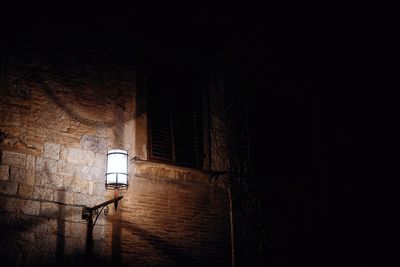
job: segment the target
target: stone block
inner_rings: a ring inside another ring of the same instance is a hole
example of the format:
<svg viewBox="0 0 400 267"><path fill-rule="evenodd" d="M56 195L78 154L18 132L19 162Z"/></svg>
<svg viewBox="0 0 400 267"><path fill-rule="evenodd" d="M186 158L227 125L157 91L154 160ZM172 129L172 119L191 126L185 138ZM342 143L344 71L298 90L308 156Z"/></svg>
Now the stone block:
<svg viewBox="0 0 400 267"><path fill-rule="evenodd" d="M33 186L23 184L19 184L18 191L18 195L26 197L31 197L33 196L34 188Z"/></svg>
<svg viewBox="0 0 400 267"><path fill-rule="evenodd" d="M64 161L68 160L67 159L68 153L68 148L64 146L60 146L60 159Z"/></svg>
<svg viewBox="0 0 400 267"><path fill-rule="evenodd" d="M75 173L75 177L78 179L88 180L92 180L91 171L91 167L89 166L78 166L76 169Z"/></svg>
<svg viewBox="0 0 400 267"><path fill-rule="evenodd" d="M92 179L93 180L98 182L106 180L105 179L105 169L95 168L97 167L92 167L90 171L90 176Z"/></svg>
<svg viewBox="0 0 400 267"><path fill-rule="evenodd" d="M60 205L55 203L47 202L42 202L40 214L41 216L53 218L57 217L59 215Z"/></svg>
<svg viewBox="0 0 400 267"><path fill-rule="evenodd" d="M95 156L94 167L102 169L105 169L106 167L106 160L107 162L106 154L100 153L96 153Z"/></svg>
<svg viewBox="0 0 400 267"><path fill-rule="evenodd" d="M58 218L48 218L47 223L47 232L50 233L60 235L64 235L65 233L65 221L62 220ZM43 202L42 205L43 207Z"/></svg>
<svg viewBox="0 0 400 267"><path fill-rule="evenodd" d="M34 188L34 192L33 197L36 199L42 200L53 201L54 199L54 190L49 188L39 186L35 186Z"/></svg>
<svg viewBox="0 0 400 267"><path fill-rule="evenodd" d="M26 170L25 168L11 167L10 168L10 180L15 181L13 182L25 183L26 179Z"/></svg>
<svg viewBox="0 0 400 267"><path fill-rule="evenodd" d="M95 159L95 153L91 151L86 150L77 148L70 148L68 151L67 161L73 163L85 166L89 166L93 164Z"/></svg>
<svg viewBox="0 0 400 267"><path fill-rule="evenodd" d="M26 201L22 199L10 198L9 198L6 203L6 210L10 212L19 213L23 210L26 203Z"/></svg>
<svg viewBox="0 0 400 267"><path fill-rule="evenodd" d="M27 155L26 166L26 179L25 183L29 185L34 185L35 175L35 156L31 155Z"/></svg>
<svg viewBox="0 0 400 267"><path fill-rule="evenodd" d="M60 155L60 146L61 145L57 144L47 142L45 143L44 144L44 157L51 158L57 160L59 159Z"/></svg>
<svg viewBox="0 0 400 267"><path fill-rule="evenodd" d="M105 139L93 136L84 135L81 140L81 146L83 149L92 151L97 153L98 152L103 153L105 154L107 150L107 143Z"/></svg>
<svg viewBox="0 0 400 267"><path fill-rule="evenodd" d="M74 177L75 175L76 169L80 166L75 164L67 162L68 161L59 160L57 164L58 164L57 169L58 167L58 173L68 177Z"/></svg>
<svg viewBox="0 0 400 267"><path fill-rule="evenodd" d="M83 193L87 194L88 192L89 194L89 182L85 180L81 180L75 179L70 183L65 183L65 189L68 191Z"/></svg>
<svg viewBox="0 0 400 267"><path fill-rule="evenodd" d="M0 192L7 195L16 195L18 190L18 183L17 183L10 181L0 181Z"/></svg>
<svg viewBox="0 0 400 267"><path fill-rule="evenodd" d="M73 207L59 203L58 204L58 210L59 208L58 214L59 212L58 218L64 220L68 217L71 212L71 208Z"/></svg>
<svg viewBox="0 0 400 267"><path fill-rule="evenodd" d="M1 171L0 175L0 180L9 180L10 173L10 169L9 166L5 165L0 165Z"/></svg>
<svg viewBox="0 0 400 267"><path fill-rule="evenodd" d="M52 174L57 173L57 169L58 165L56 160L54 159L39 157L37 157L36 162L36 171L38 171Z"/></svg>
<svg viewBox="0 0 400 267"><path fill-rule="evenodd" d="M67 220L65 227L66 226L65 231L66 229L66 236L71 237L77 237L77 238L86 236L86 223L84 222L79 223L77 222L68 222Z"/></svg>
<svg viewBox="0 0 400 267"><path fill-rule="evenodd" d="M26 155L20 153L8 151L2 151L2 164L21 168L25 168L26 164Z"/></svg>
<svg viewBox="0 0 400 267"><path fill-rule="evenodd" d="M71 206L73 207L69 207L68 213L65 215L65 219L69 221L79 222L83 222L82 221L81 215L82 209L81 207L75 207Z"/></svg>
<svg viewBox="0 0 400 267"><path fill-rule="evenodd" d="M56 201L67 204L74 204L75 196L76 193L72 192L64 191L57 191L57 193L55 195L55 201Z"/></svg>
<svg viewBox="0 0 400 267"><path fill-rule="evenodd" d="M26 200L26 202L24 206L23 206L21 210L22 212L23 213L27 215L34 215L36 216L40 214L40 206L41 202L38 201Z"/></svg>
<svg viewBox="0 0 400 267"><path fill-rule="evenodd" d="M74 195L73 204L82 205L88 205L90 202L90 196L87 194L77 193L73 193Z"/></svg>
<svg viewBox="0 0 400 267"><path fill-rule="evenodd" d="M84 204L88 206L94 206L104 202L105 200L106 202L106 199L104 195L103 196L99 196L93 195L88 197L88 202L82 204ZM112 210L110 207L110 211ZM100 217L99 220L100 222Z"/></svg>
<svg viewBox="0 0 400 267"><path fill-rule="evenodd" d="M93 194L96 195L104 196L106 192L104 181L102 182L94 182L93 185Z"/></svg>
<svg viewBox="0 0 400 267"><path fill-rule="evenodd" d="M53 174L46 172L41 172L37 171L36 173L35 171L35 185L53 189L62 190L64 187L64 177L61 175Z"/></svg>

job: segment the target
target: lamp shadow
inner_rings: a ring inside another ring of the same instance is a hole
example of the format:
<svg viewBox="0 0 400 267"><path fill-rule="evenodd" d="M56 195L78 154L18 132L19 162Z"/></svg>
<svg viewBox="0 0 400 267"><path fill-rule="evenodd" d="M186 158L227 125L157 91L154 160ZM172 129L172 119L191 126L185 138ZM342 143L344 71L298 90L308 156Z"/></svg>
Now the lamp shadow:
<svg viewBox="0 0 400 267"><path fill-rule="evenodd" d="M36 216L22 213L18 210L17 203L15 205L15 211L2 210L0 213L0 248L0 257L2 260L2 266L49 266L53 265L62 266L66 266L72 263L78 263L85 260L81 255L66 255L65 243L66 229L66 221L70 215L77 215L74 211L69 209L69 204L60 204L66 202L66 192L63 187L54 190L54 200L46 201L39 199L35 200L44 203L48 203L59 204L55 210L48 210L41 208L40 216ZM56 175L50 172L48 164L45 162L43 173L47 176L49 184L55 184L57 179ZM22 199L18 196L15 197L6 195L0 195L6 199Z"/></svg>
<svg viewBox="0 0 400 267"><path fill-rule="evenodd" d="M145 241L158 251L162 252L162 254L168 258L169 262L168 264L163 266L175 267L184 266L204 266L204 262L202 263L196 258L186 252L182 251L182 248L179 247L146 230L134 223L123 220L119 221L116 226L117 228L129 230L132 234ZM147 264L152 265L149 261ZM121 237L117 236L119 238Z"/></svg>
<svg viewBox="0 0 400 267"><path fill-rule="evenodd" d="M43 232L40 243L36 239L34 232L36 228L42 228L50 227L48 223L49 219L56 219L56 227L55 255L55 265L62 265L65 261L65 236L65 221L63 220L63 216L68 216L72 213L68 211L64 207L60 207L57 211L51 212L47 212L45 217L32 216L20 214L3 213L0 223L0 245L2 249L0 251L0 257L2 260L2 266L41 266L44 264L51 264L45 258L44 262L42 256L46 254L46 249L48 249L45 244L51 240L46 237L49 233ZM3 215L9 217L8 219L4 219Z"/></svg>

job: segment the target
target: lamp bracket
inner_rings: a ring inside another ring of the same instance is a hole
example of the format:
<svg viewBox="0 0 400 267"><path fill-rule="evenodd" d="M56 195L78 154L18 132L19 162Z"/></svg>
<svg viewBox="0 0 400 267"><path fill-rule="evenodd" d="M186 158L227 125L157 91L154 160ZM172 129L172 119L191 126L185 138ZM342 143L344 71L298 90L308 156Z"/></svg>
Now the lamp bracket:
<svg viewBox="0 0 400 267"><path fill-rule="evenodd" d="M116 210L118 203L123 197L124 196L120 196L112 199L100 204L93 207L83 207L82 212L82 219L91 221L91 216L95 217L94 223L90 225L91 229L90 228L91 232L92 232L95 225L99 216L103 211L104 209L104 216L108 216L109 209L108 205L112 203L116 203L114 204Z"/></svg>

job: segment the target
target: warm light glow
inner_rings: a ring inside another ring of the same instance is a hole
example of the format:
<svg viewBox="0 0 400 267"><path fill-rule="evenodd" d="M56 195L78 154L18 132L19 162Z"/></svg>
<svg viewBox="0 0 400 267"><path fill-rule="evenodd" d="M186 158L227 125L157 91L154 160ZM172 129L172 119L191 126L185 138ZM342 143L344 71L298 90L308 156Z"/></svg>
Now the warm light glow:
<svg viewBox="0 0 400 267"><path fill-rule="evenodd" d="M113 188L128 187L128 154L126 150L113 149L108 151L107 156L106 184L106 187L109 188L109 187Z"/></svg>

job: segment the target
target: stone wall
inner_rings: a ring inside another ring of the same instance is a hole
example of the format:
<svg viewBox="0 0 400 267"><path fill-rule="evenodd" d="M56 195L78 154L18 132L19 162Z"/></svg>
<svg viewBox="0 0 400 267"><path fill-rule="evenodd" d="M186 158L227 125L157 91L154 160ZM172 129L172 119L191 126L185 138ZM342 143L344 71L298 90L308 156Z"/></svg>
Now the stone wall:
<svg viewBox="0 0 400 267"><path fill-rule="evenodd" d="M123 147L133 154L134 127L131 115L135 112L134 82L132 78L106 72L95 64L89 63L96 56L87 54L88 62L80 63L74 56L81 58L80 51L76 51L71 55L67 53L42 55L37 51L18 50L8 56L3 78L0 99L0 131L4 134L1 143L1 178L0 185L2 202L1 209L1 229L4 234L2 240L5 248L2 252L9 265L20 265L34 263L64 262L66 258L77 261L85 251L86 222L81 219L82 206L92 206L105 201L106 193L104 186L106 150L116 146ZM103 246L105 222L102 218L97 224L94 238L97 242L97 254L101 254Z"/></svg>
<svg viewBox="0 0 400 267"><path fill-rule="evenodd" d="M82 207L95 205L113 197L112 192L106 192L104 187L105 159L107 148L125 148L131 157L137 155L146 160L146 110L136 112L137 100L145 101L145 94L137 99L135 71L125 66L122 59L111 59L91 50L68 50L48 52L25 48L8 52L2 72L0 99L0 147L1 151L0 204L1 255L7 266L47 264L76 264L85 262L85 251L86 223L81 217ZM230 265L230 237L228 183L227 178L211 179L208 174L202 171L143 161L129 161L130 188L121 192L123 198L116 213L111 207L108 218L101 215L94 229L94 245L91 260L97 259L101 263L120 264L136 266L225 265ZM226 160L223 153L214 161L215 170L224 170Z"/></svg>

